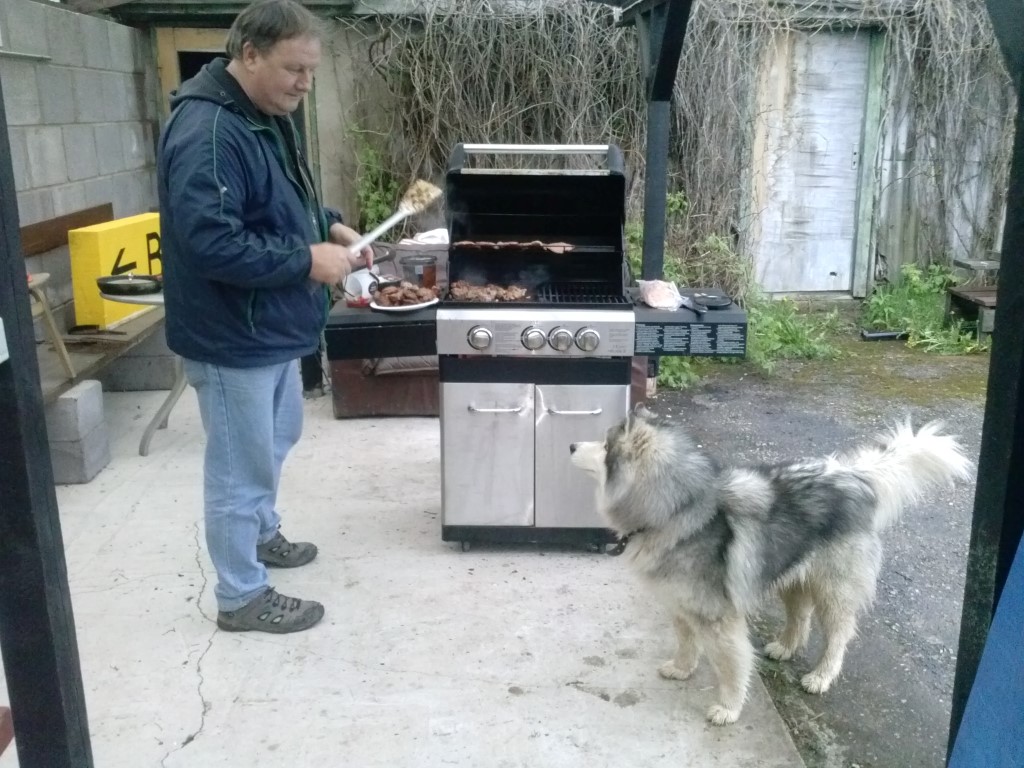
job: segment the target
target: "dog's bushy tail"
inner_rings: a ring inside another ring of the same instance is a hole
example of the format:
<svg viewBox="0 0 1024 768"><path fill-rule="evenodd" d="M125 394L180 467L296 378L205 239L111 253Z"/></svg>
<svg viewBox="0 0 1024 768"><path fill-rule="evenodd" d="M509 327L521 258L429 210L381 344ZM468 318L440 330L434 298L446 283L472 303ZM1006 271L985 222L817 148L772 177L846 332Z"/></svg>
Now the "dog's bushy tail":
<svg viewBox="0 0 1024 768"><path fill-rule="evenodd" d="M873 487L878 497L873 527L880 530L895 524L905 508L921 500L928 491L971 477L973 463L964 454L962 447L954 436L942 433L943 424L937 421L925 424L915 433L909 419L879 438L879 445L863 448L850 459L848 466L868 481Z"/></svg>

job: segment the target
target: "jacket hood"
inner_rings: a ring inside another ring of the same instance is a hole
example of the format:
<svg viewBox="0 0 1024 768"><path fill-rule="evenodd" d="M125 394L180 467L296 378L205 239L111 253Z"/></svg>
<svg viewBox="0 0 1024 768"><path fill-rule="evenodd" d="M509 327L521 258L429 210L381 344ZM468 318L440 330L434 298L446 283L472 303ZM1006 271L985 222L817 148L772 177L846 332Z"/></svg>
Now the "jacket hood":
<svg viewBox="0 0 1024 768"><path fill-rule="evenodd" d="M235 78L227 70L228 58L217 58L203 66L196 75L183 83L178 90L172 93L169 104L172 110L186 100L195 99L213 102L240 113L259 123L266 122L268 116L262 115L245 93Z"/></svg>

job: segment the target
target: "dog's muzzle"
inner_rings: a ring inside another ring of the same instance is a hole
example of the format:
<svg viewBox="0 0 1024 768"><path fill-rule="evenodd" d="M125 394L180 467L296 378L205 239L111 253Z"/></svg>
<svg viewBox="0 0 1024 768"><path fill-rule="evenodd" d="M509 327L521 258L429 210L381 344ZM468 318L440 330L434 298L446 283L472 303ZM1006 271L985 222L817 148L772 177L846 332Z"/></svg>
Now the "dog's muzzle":
<svg viewBox="0 0 1024 768"><path fill-rule="evenodd" d="M569 450L570 454L574 454L577 449L577 443L571 443L569 446Z"/></svg>

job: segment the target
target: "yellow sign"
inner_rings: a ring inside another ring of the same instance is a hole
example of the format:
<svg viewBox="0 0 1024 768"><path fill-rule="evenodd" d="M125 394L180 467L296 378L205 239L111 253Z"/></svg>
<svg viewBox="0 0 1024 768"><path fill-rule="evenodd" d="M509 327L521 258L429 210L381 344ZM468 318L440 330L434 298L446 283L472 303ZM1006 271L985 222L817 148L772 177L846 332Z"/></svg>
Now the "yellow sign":
<svg viewBox="0 0 1024 768"><path fill-rule="evenodd" d="M96 325L102 328L110 327L153 308L110 301L101 298L97 281L98 277L114 275L162 275L159 217L158 213L147 213L68 231L68 236L76 320L77 325Z"/></svg>

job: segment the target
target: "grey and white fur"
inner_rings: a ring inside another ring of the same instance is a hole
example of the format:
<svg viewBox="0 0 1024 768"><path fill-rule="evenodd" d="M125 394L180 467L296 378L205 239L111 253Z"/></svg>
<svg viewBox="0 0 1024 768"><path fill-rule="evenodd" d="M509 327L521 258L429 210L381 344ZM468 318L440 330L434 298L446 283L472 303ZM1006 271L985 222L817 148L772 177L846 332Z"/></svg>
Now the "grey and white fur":
<svg viewBox="0 0 1024 768"><path fill-rule="evenodd" d="M663 678L686 679L696 670L701 654L707 657L718 680L718 699L706 714L718 726L737 721L744 703L756 656L748 634L747 617L767 595L779 593L786 607L786 624L779 637L765 646L767 656L784 661L806 645L815 615L826 640L821 659L801 681L808 693L825 693L839 675L847 645L855 635L858 616L871 605L882 560L882 531L897 522L904 509L922 499L928 491L971 476L972 464L955 438L941 432L941 423L928 423L915 432L908 421L849 453L766 466L719 467L684 429L658 420L641 408L607 433L605 441L572 444L572 463L597 477L597 504L612 528L628 541L624 554L672 615L679 645L674 657L658 668Z"/></svg>

